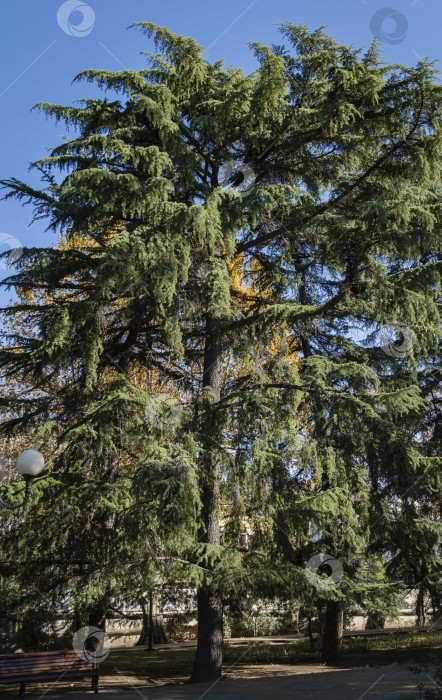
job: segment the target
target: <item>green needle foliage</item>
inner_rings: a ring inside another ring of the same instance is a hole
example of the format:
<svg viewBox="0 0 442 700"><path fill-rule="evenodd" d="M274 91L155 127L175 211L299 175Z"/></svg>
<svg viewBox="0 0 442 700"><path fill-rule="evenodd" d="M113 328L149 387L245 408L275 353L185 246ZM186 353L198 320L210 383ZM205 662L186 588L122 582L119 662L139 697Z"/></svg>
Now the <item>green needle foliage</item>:
<svg viewBox="0 0 442 700"><path fill-rule="evenodd" d="M50 476L35 493L32 506L51 522L65 508L70 513L60 548L70 547L84 568L66 577L80 615L87 605L102 609L122 591L123 566L128 567L127 590L136 598L141 575L149 588L161 576L176 584L185 580L198 588L198 649L192 677L196 682L217 679L221 674L223 605L253 590L299 598L325 610L325 655L338 654L346 599L367 595L376 583L361 584L357 563L362 548L379 529L376 517L395 498L401 502L412 479L421 477L420 496L436 475L425 437L411 433L406 421L426 408L417 368L436 353L439 329L440 253L441 92L432 64L424 61L413 68L383 64L376 45L365 52L340 45L323 31L285 23L281 28L284 45L270 48L251 42L258 69L250 75L207 60L197 42L146 22L135 25L154 41L158 53L148 51L145 71L85 71L77 77L110 93L69 107L40 103L39 110L72 128L74 134L33 166L43 174L41 191L16 180L3 181L9 196L33 204L36 217L67 233L73 245L62 249L26 249L7 284L31 295L30 300L5 310L12 317L20 313L36 333L8 335L0 355L4 375L31 388L27 395L5 397L5 432L45 428L55 445ZM304 563L319 550L339 559L346 570L343 586L317 594L305 578ZM412 340L410 352L398 356L356 341L357 330L374 335L380 324L404 323ZM156 377L162 386L174 386L186 405L172 431L168 413L149 421L155 389L139 377ZM249 552L239 552L238 533L250 523L255 538ZM408 521L414 532L431 527L433 553L438 540L425 512L423 522ZM23 560L32 555L21 529ZM48 575L54 576L58 565L51 562ZM45 538L40 549L54 552ZM229 504L221 522L221 502ZM38 289L45 300L31 299Z"/></svg>

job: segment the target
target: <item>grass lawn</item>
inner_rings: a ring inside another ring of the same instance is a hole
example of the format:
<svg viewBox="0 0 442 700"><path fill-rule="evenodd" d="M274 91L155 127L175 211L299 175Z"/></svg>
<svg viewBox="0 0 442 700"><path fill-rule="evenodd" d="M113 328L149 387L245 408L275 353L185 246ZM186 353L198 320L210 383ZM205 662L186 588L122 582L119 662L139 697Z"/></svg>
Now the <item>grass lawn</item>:
<svg viewBox="0 0 442 700"><path fill-rule="evenodd" d="M442 630L425 632L384 635L360 638L344 637L344 652L339 666L362 666L417 662L442 651ZM162 649L153 653L140 650L127 652L123 651L111 653L105 662L101 663L100 672L102 676L114 675L117 668L121 674L164 679L190 675L195 653L195 648ZM248 644L225 645L224 654L224 666L227 671L229 666L248 666L252 664L317 664L321 662L320 652L310 652L310 646L307 639L288 643L278 643L254 642L252 638Z"/></svg>

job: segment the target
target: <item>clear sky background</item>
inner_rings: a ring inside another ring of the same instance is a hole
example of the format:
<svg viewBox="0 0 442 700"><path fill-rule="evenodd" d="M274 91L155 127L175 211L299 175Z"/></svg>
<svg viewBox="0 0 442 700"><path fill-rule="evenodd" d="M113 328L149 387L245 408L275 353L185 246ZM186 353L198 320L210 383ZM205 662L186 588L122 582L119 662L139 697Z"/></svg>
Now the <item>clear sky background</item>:
<svg viewBox="0 0 442 700"><path fill-rule="evenodd" d="M28 173L28 164L45 155L45 148L57 145L66 133L65 126L46 119L45 115L29 111L37 101L71 104L73 100L97 95L97 88L81 83L72 85L72 78L86 67L112 70L144 68L146 62L140 51L153 48L151 42L138 31L126 29L134 21L150 21L170 28L173 32L194 37L208 52L209 60L225 59L227 65L237 65L248 74L257 67L247 45L248 41L258 41L264 44L279 43L278 24L284 20L305 24L314 29L323 24L342 43L368 47L376 31L382 43L386 61L414 64L422 57L438 59L440 55L442 16L442 0L225 0L218 2L207 0L128 0L124 2L109 0L69 0L69 5L58 0L2 0L0 6L0 141L1 145L0 178L14 177L38 185L37 173ZM51 246L58 236L46 232L43 221L30 226L32 210L15 201L0 202L0 251L6 250L14 238L24 246ZM0 291L0 306L11 298L11 292ZM0 268L0 280L12 272Z"/></svg>

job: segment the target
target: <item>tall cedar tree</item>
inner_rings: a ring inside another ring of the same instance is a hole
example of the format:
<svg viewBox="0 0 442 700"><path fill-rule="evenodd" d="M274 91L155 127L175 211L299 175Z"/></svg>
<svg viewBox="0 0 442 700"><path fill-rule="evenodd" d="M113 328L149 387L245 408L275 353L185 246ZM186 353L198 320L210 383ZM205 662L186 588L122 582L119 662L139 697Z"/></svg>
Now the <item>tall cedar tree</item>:
<svg viewBox="0 0 442 700"><path fill-rule="evenodd" d="M8 280L9 286L67 290L69 298L42 309L32 303L27 310L40 330L37 339L12 338L10 348L1 352L0 363L10 375L33 377L43 369L62 373L74 364L81 378L75 385L78 407L94 400L93 391L103 369L117 365L121 370L115 390L121 400L131 362L150 368L185 381L185 367L201 367L190 379L197 394L191 426L202 512L198 538L207 570L198 587L198 646L192 680L207 681L221 676L223 593L213 572L221 562L220 496L225 458L222 444L232 401L240 407L241 426L257 427L256 417L270 416L260 436L268 449L278 432L278 423L287 406L298 406L301 395L314 423L314 444L320 472L320 501L300 507L306 521L317 520L323 542L337 557L357 548L357 522L352 497L359 484L360 444L347 425L358 426L370 417L378 429L374 459L381 481L396 464L413 465L396 416L420 405L417 381L388 370L378 351L360 349L352 339L352 323L368 328L395 320L410 325L420 352L435 340L439 318L434 299L439 288L440 174L440 87L435 84L433 67L425 61L412 68L383 65L375 46L365 53L338 44L324 32L286 23L280 28L288 45L270 48L251 42L259 68L248 76L219 62L210 65L196 42L144 21L136 25L154 40L160 54L147 53L150 67L143 71L84 71L78 78L112 91L112 99L85 100L81 106L39 105L44 112L76 129L75 135L34 165L43 173L47 185L40 191L16 180L3 181L8 195L35 204L35 217L49 220L49 226L95 237L97 245L87 251L24 250L19 273ZM290 362L265 362L238 381L221 383L223 362L232 350L239 358L268 345L276 324L301 356L300 368ZM337 596L327 604L328 657L339 651L343 600ZM239 260L246 261L255 289L267 291L243 302L232 286L231 268ZM118 418L105 414L112 437L111 462L125 439L127 400ZM51 410L48 395L33 397L22 421ZM395 432L383 457L382 440L391 423ZM277 458L266 473L275 487L278 481ZM259 448L251 463L264 468ZM104 233L117 225L120 231L110 240ZM226 186L231 161L239 163ZM114 315L110 325L103 320L110 308ZM67 172L63 180L52 173Z"/></svg>

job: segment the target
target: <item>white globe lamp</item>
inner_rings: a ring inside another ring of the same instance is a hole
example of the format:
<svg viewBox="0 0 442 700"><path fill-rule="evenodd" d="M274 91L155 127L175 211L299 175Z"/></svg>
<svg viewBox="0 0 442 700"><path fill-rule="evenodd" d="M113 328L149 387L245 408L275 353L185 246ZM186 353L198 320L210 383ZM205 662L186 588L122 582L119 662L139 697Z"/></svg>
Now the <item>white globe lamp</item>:
<svg viewBox="0 0 442 700"><path fill-rule="evenodd" d="M19 474L25 477L36 477L44 468L44 459L42 454L36 450L30 449L21 453L16 460L16 468Z"/></svg>
<svg viewBox="0 0 442 700"><path fill-rule="evenodd" d="M18 505L11 506L3 500L1 494L0 496L0 502L6 509L13 510L20 508L25 505L30 495L33 478L39 475L44 468L44 459L42 454L36 450L30 449L21 453L16 460L16 469L26 482L24 500ZM8 488L5 486L0 487L0 493L8 496Z"/></svg>

